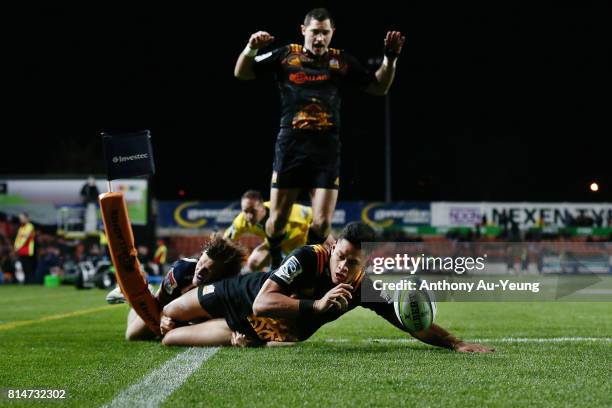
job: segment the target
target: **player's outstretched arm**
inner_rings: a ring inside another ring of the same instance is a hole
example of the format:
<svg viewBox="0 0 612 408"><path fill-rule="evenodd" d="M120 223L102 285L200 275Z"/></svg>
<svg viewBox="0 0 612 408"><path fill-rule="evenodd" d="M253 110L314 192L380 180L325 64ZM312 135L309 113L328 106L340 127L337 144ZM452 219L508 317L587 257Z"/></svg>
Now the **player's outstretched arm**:
<svg viewBox="0 0 612 408"><path fill-rule="evenodd" d="M453 335L443 328L433 323L428 329L411 333L412 336L425 343L435 346L452 349L458 352L465 352L488 353L495 351L496 349L473 343L466 343Z"/></svg>
<svg viewBox="0 0 612 408"><path fill-rule="evenodd" d="M250 80L255 79L255 75L253 68L254 59L258 50L267 46L274 40L274 37L264 31L259 31L251 35L247 45L238 58L235 66L234 73L235 77L242 80Z"/></svg>
<svg viewBox="0 0 612 408"><path fill-rule="evenodd" d="M366 92L379 96L386 95L391 87L395 74L397 60L401 52L405 39L399 31L388 31L384 41L384 46L385 54L381 65L375 74L375 80L367 87Z"/></svg>
<svg viewBox="0 0 612 408"><path fill-rule="evenodd" d="M255 316L262 317L275 317L294 318L300 316L300 300L289 296L285 294L282 287L271 279L267 279L260 290L253 303L253 312Z"/></svg>
<svg viewBox="0 0 612 408"><path fill-rule="evenodd" d="M296 318L305 315L323 313L332 307L336 307L341 310L348 308L348 299L352 298L350 291L353 288L347 284L340 284L328 291L322 298L317 300L299 299L286 295L281 286L269 278L262 287L253 304L253 313L259 317L286 318Z"/></svg>
<svg viewBox="0 0 612 408"><path fill-rule="evenodd" d="M428 344L439 347L446 348L460 352L472 352L487 353L495 350L478 344L466 343L438 325L432 324L428 329L415 332L408 331L395 315L393 303L388 302L383 296L377 301L364 302L360 305L371 310L372 310L389 322L389 323L403 331L409 332L412 336L421 341ZM368 279L362 283L362 290L367 290L372 291L367 295L373 299L377 292L372 287L371 281Z"/></svg>
<svg viewBox="0 0 612 408"><path fill-rule="evenodd" d="M183 295L164 306L161 317L161 322L160 326L162 334L164 335L178 326L187 322L198 319L210 319L211 317L202 307L199 302L197 292L198 288L194 288L184 294Z"/></svg>

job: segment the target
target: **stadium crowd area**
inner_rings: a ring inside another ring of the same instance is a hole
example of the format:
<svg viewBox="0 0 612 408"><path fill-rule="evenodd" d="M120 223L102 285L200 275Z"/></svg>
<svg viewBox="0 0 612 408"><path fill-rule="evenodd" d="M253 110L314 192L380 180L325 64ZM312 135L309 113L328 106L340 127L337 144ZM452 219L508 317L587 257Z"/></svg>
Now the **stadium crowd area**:
<svg viewBox="0 0 612 408"><path fill-rule="evenodd" d="M422 235L407 232L401 229L390 229L379 231L379 240L387 242L418 242L448 244L460 242L545 242L567 243L588 242L612 242L612 236L574 235L561 228L548 233L546 228L533 228L521 231L516 223L497 224L498 234L487 234L487 226L492 226L483 219L483 223L472 228L449 229L446 234ZM110 262L109 254L102 235L85 239L66 239L46 229L36 228L35 252L36 266L32 283L42 284L46 275L58 275L62 278L67 267L84 261L96 264L101 261ZM168 252L165 264L155 266L153 262L153 254L156 248L138 244L138 257L146 272L150 275L163 274L171 263L180 258L199 254L203 245L208 241L210 233L200 235L164 237L163 241L167 246ZM20 224L16 217L8 217L0 212L0 283L23 283L24 277L13 244ZM250 251L263 241L255 236L243 236L239 241ZM572 227L595 227L592 219L577 219Z"/></svg>

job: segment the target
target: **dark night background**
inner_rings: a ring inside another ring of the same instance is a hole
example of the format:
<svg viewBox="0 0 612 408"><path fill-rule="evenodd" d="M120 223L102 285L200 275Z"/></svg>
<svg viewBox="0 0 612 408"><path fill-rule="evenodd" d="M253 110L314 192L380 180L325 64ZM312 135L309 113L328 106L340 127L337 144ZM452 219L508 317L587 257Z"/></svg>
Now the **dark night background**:
<svg viewBox="0 0 612 408"><path fill-rule="evenodd" d="M5 111L0 167L1 175L81 174L104 172L99 131L151 129L158 171L152 182L157 199L177 199L180 188L192 199L236 199L247 187L268 191L274 140L279 119L277 91L273 82L240 82L232 76L235 60L251 33L261 29L276 35L276 45L303 41L298 29L305 13L313 6L327 6L336 17L337 29L331 46L345 49L363 61L380 54L386 29L400 29L407 38L392 91L393 200L612 201L612 173L610 163L610 23L608 5L578 0L564 3L542 2L481 6L476 5L405 2L352 3L326 2L225 4L136 6L51 6L25 7L5 13L4 85ZM384 100L356 92L345 95L343 106L343 150L341 200L379 200L384 198ZM596 179L602 189L597 193L588 192L588 183Z"/></svg>

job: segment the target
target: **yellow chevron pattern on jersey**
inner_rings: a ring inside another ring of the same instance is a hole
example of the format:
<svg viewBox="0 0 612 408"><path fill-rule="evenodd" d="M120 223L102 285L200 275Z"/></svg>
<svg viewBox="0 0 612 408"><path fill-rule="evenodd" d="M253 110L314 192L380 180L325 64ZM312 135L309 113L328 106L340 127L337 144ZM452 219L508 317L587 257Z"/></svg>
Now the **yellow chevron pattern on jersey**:
<svg viewBox="0 0 612 408"><path fill-rule="evenodd" d="M295 323L293 325L289 319L276 319L264 317L257 317L252 315L247 317L248 320L251 326L261 340L266 341L289 342L294 342L299 341L298 337L293 333L297 332Z"/></svg>

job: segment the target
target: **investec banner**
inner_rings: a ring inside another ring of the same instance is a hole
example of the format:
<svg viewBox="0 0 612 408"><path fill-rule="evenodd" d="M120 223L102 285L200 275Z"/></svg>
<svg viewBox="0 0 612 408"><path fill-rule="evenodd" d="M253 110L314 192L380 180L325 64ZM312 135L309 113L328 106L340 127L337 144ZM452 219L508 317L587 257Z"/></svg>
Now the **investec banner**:
<svg viewBox="0 0 612 408"><path fill-rule="evenodd" d="M424 225L429 225L431 218L429 203L394 202L390 203L342 202L337 205L332 221L333 226L338 228L352 221L363 221L371 225L382 228ZM183 202L179 201L159 201L158 227L164 229L210 229L217 230L227 228L235 217L240 213L240 203L236 201L212 201L208 202L202 201Z"/></svg>
<svg viewBox="0 0 612 408"><path fill-rule="evenodd" d="M488 222L498 224L501 216L506 215L509 225L513 220L522 228L527 228L537 225L540 219L544 225L566 226L571 220L581 216L591 218L602 225L607 226L612 218L612 203L540 203L518 202L499 203L489 202L433 202L431 206L432 218L432 226L438 227L471 226L481 223L485 214Z"/></svg>

